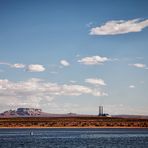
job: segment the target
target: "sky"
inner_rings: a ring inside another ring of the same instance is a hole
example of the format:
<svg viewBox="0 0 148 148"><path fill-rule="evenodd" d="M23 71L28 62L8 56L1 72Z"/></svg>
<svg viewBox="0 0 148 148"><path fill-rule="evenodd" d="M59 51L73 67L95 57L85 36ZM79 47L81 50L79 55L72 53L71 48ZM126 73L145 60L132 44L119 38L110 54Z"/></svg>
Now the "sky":
<svg viewBox="0 0 148 148"><path fill-rule="evenodd" d="M70 113L68 112L83 114L98 114L98 105L104 105L104 112L112 115L121 114L125 114L148 115L148 60L148 0L126 0L122 1L116 0L12 0L0 0L0 112L11 109L15 109L19 107L28 107L41 108L43 111L51 113Z"/></svg>

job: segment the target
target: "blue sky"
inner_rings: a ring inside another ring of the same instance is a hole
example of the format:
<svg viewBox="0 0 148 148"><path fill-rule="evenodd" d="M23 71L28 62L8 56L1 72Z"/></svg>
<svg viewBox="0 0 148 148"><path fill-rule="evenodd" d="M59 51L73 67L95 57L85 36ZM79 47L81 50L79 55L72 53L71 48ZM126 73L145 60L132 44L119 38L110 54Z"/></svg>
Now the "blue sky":
<svg viewBox="0 0 148 148"><path fill-rule="evenodd" d="M0 0L0 107L1 111L8 109L14 109L18 107L34 107L41 108L45 111L55 113L63 113L72 112L86 114L98 114L98 105L103 105L106 112L110 114L143 114L147 115L148 99L147 89L148 87L148 27L148 12L147 8L148 4L147 0L127 0L123 1L113 0L70 0L42 0Z"/></svg>

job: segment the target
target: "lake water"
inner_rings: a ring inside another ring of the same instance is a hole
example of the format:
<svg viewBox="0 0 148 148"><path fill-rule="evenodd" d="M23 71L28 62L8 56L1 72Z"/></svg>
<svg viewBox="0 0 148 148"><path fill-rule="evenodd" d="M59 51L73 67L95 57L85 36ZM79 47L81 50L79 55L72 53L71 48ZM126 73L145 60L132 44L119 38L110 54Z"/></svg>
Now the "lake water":
<svg viewBox="0 0 148 148"><path fill-rule="evenodd" d="M104 128L98 129L94 129L96 128L90 129L87 128L83 129L73 129L70 128L66 129L0 129L0 148L148 148L148 129L102 129Z"/></svg>

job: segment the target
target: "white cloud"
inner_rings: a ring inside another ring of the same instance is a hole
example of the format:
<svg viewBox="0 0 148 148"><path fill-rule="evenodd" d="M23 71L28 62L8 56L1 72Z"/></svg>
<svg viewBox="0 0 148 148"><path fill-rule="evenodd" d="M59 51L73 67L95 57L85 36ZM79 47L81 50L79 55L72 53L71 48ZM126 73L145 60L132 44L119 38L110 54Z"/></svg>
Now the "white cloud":
<svg viewBox="0 0 148 148"><path fill-rule="evenodd" d="M96 56L93 56L89 57L85 57L77 61L80 63L87 65L93 65L102 64L107 61L110 60L106 57Z"/></svg>
<svg viewBox="0 0 148 148"><path fill-rule="evenodd" d="M133 32L138 32L143 31L141 30L147 27L148 27L148 19L142 21L141 19L134 19L132 20L127 20L129 21L121 20L114 20L106 22L104 25L97 27L91 29L90 34L91 35L110 35L123 34Z"/></svg>
<svg viewBox="0 0 148 148"><path fill-rule="evenodd" d="M140 63L137 63L133 64L128 64L131 66L139 68L146 68L148 67L144 64Z"/></svg>
<svg viewBox="0 0 148 148"><path fill-rule="evenodd" d="M0 62L1 65L5 65L10 67L13 68L25 68L25 65L20 63L11 64L11 63L4 62Z"/></svg>
<svg viewBox="0 0 148 148"><path fill-rule="evenodd" d="M96 85L101 85L105 86L106 85L104 81L105 80L94 78L89 78L84 80L86 81L84 82Z"/></svg>
<svg viewBox="0 0 148 148"><path fill-rule="evenodd" d="M129 88L135 88L135 86L134 85L130 85Z"/></svg>
<svg viewBox="0 0 148 148"><path fill-rule="evenodd" d="M104 92L98 91L96 88L93 92L94 97L95 96L99 96L97 97L102 96L108 96L108 94Z"/></svg>
<svg viewBox="0 0 148 148"><path fill-rule="evenodd" d="M31 64L29 65L28 65L26 70L30 72L41 72L45 71L45 67L43 65L35 64Z"/></svg>
<svg viewBox="0 0 148 148"><path fill-rule="evenodd" d="M76 96L85 95L100 96L104 96L107 94L103 92L103 91L99 89L95 89L81 85L67 84L60 84L48 82L46 82L43 80L35 78L33 78L26 81L22 81L16 82L10 81L6 79L0 79L0 104L6 106L26 106L39 107L42 103L43 102L50 102L58 96Z"/></svg>
<svg viewBox="0 0 148 148"><path fill-rule="evenodd" d="M27 66L23 64L19 63L12 64L7 62L0 62L1 65L5 65L10 67L13 68L18 68L16 69L21 68L26 68L27 71L32 72L40 72L45 71L45 67L43 65L37 64L31 64Z"/></svg>
<svg viewBox="0 0 148 148"><path fill-rule="evenodd" d="M11 67L14 68L25 68L25 65L24 64L16 63L17 64L12 64Z"/></svg>
<svg viewBox="0 0 148 148"><path fill-rule="evenodd" d="M94 91L90 88L80 85L70 85L64 84L62 87L62 93L63 95L67 95L78 96L82 94L92 94L92 91Z"/></svg>
<svg viewBox="0 0 148 148"><path fill-rule="evenodd" d="M61 65L66 66L70 66L70 63L69 62L65 60L62 60L60 61Z"/></svg>

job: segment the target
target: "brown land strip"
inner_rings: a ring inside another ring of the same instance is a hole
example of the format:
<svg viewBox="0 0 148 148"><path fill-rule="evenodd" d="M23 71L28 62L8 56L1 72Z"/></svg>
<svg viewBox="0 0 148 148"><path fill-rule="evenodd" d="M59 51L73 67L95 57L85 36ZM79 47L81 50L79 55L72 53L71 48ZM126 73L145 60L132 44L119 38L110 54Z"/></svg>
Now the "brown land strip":
<svg viewBox="0 0 148 148"><path fill-rule="evenodd" d="M5 118L0 118L0 128L148 128L148 119L143 119L127 118L123 118L105 117L101 117L95 116L97 117L92 117L88 116L90 117L23 117Z"/></svg>

